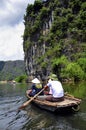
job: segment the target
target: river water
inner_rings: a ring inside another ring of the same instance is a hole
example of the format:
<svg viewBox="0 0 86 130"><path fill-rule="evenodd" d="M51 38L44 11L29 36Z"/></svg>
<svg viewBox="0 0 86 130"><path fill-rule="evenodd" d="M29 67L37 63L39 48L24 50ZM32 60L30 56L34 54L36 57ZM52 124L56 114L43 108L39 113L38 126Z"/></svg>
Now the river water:
<svg viewBox="0 0 86 130"><path fill-rule="evenodd" d="M80 83L82 84L74 85L64 85L65 89L65 91L71 92L78 97L82 98L82 103L81 103L79 112L71 114L72 113L63 115L51 113L44 110L42 110L31 104L29 104L27 108L24 110L18 111L18 109L27 99L25 95L25 91L27 90L28 86L29 85L23 84L19 84L15 85L11 84L0 84L0 130L86 130L86 88L85 83ZM78 91L78 96L77 94Z"/></svg>

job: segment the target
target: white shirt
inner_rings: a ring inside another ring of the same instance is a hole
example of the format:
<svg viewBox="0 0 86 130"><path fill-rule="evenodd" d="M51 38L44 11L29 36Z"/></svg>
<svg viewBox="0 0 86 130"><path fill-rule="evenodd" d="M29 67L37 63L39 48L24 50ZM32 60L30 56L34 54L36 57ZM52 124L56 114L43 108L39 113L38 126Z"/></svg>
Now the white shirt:
<svg viewBox="0 0 86 130"><path fill-rule="evenodd" d="M50 89L51 87L53 97L58 98L65 96L64 95L64 91L62 85L59 81L53 81L51 80L47 85Z"/></svg>

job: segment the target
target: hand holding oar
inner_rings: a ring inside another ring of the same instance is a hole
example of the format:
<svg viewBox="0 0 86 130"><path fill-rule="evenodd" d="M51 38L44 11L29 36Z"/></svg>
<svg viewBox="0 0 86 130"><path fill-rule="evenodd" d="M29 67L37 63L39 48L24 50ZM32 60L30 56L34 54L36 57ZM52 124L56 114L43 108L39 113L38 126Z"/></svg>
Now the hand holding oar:
<svg viewBox="0 0 86 130"><path fill-rule="evenodd" d="M43 91L44 91L45 88L44 88L33 97L29 100L25 102L22 106L19 107L19 109L23 109L24 108L32 101Z"/></svg>

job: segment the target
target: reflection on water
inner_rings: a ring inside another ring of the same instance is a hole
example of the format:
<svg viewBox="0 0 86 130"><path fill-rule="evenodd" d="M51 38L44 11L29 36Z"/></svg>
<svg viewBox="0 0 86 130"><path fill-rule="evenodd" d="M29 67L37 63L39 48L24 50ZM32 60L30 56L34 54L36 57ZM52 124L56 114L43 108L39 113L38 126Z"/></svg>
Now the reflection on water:
<svg viewBox="0 0 86 130"><path fill-rule="evenodd" d="M83 130L86 130L86 124L85 126L86 120L86 108L83 115L83 111L82 110L77 113L73 114L64 115L56 114L48 112L47 112L43 110L38 109L37 107L32 105L33 106L28 106L30 107L26 109L28 117L29 117L29 120L27 124L27 128L25 123L25 130L29 130L29 129L33 130L37 129L37 130L41 129L40 130L44 129L42 130L82 130L83 127Z"/></svg>
<svg viewBox="0 0 86 130"><path fill-rule="evenodd" d="M26 116L27 116L25 111L21 111L19 114L17 109L19 105L23 103L24 100L26 100L26 97L24 96L25 92L25 87L21 86L14 86L9 84L3 85L0 84L0 130L15 130L17 127L17 129L20 128L18 129L22 128L22 124L25 124L26 120Z"/></svg>
<svg viewBox="0 0 86 130"><path fill-rule="evenodd" d="M65 85L63 86L65 90L66 91L72 94L76 97L84 99L86 98L86 82L79 82L76 84L65 84L67 85L63 84Z"/></svg>
<svg viewBox="0 0 86 130"><path fill-rule="evenodd" d="M14 86L9 84L1 85L0 83L0 130L86 130L86 96L85 91L86 93L86 89L85 85L81 84L77 85L77 88L75 87L76 85L64 85L65 87L65 91L67 91L79 97L83 99L81 104L81 108L79 112L74 114L64 115L56 114L48 112L44 110L42 110L31 104L27 105L29 106L25 108L25 110L18 111L19 106L25 102L27 100L25 94L26 89L27 91L28 86L26 85L19 84ZM77 90L79 94L77 95Z"/></svg>

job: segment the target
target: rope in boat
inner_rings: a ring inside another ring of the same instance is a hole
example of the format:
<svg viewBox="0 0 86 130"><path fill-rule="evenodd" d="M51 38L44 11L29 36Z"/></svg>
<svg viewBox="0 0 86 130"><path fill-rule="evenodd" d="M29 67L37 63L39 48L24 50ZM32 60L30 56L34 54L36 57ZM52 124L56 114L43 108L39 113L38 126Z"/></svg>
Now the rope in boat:
<svg viewBox="0 0 86 130"><path fill-rule="evenodd" d="M79 111L80 107L78 104L77 106L73 107L72 106L72 110L76 112Z"/></svg>

